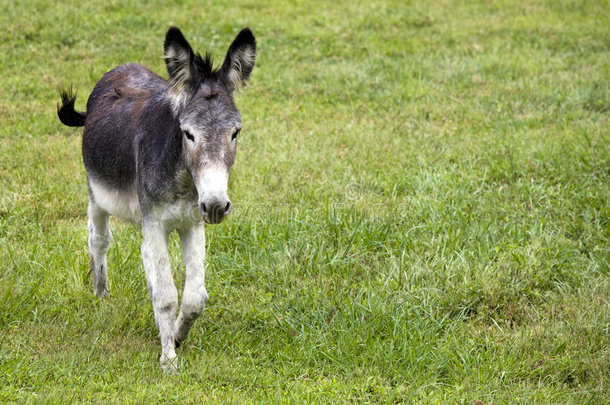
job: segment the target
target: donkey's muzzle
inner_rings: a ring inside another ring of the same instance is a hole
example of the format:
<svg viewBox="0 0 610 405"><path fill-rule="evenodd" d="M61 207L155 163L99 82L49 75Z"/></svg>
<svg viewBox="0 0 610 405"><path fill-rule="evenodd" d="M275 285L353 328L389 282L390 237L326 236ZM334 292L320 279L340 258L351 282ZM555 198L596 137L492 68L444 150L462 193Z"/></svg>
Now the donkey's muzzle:
<svg viewBox="0 0 610 405"><path fill-rule="evenodd" d="M212 224L217 224L223 221L224 217L228 215L231 211L232 207L231 202L227 200L222 201L214 200L215 201L202 202L200 206L201 211L206 222Z"/></svg>

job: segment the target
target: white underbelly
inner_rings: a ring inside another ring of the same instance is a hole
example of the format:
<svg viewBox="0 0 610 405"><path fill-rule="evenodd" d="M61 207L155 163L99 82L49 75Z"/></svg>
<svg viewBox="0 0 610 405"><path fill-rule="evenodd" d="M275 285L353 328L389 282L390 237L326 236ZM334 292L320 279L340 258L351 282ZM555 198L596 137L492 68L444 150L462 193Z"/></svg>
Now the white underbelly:
<svg viewBox="0 0 610 405"><path fill-rule="evenodd" d="M106 212L113 216L125 221L129 221L137 223L141 222L142 216L137 194L137 190L135 186L122 190L108 187L98 182L96 183L93 179L89 179L89 185L91 189L95 203Z"/></svg>

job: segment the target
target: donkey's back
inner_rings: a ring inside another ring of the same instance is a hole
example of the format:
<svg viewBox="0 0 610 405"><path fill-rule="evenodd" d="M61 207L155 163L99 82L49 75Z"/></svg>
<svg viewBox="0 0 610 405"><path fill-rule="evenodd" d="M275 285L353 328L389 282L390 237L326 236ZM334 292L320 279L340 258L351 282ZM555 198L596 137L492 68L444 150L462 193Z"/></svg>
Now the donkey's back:
<svg viewBox="0 0 610 405"><path fill-rule="evenodd" d="M141 131L141 126L155 94L163 94L167 85L165 80L144 67L136 64L128 64L119 66L105 74L93 89L87 104L87 116L83 138L83 158L87 172L112 185L120 186L131 185L135 179L135 141Z"/></svg>

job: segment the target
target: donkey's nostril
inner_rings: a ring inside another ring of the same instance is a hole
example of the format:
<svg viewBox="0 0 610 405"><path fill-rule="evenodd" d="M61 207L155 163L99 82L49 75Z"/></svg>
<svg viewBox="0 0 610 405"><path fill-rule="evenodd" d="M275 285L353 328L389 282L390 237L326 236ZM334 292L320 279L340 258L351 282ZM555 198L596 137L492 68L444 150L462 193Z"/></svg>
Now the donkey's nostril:
<svg viewBox="0 0 610 405"><path fill-rule="evenodd" d="M212 199L205 202L200 202L201 211L207 223L217 224L221 222L227 214L228 215L231 210L232 206L230 202L226 199L222 199L218 200Z"/></svg>

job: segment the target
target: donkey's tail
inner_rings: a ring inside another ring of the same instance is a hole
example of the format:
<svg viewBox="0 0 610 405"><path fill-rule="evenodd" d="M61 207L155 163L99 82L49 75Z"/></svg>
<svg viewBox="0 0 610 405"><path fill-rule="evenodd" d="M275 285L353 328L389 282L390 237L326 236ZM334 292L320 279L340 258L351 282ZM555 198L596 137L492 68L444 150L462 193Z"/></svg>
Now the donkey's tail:
<svg viewBox="0 0 610 405"><path fill-rule="evenodd" d="M74 127L85 126L86 113L76 111L74 107L76 98L76 93L73 92L72 86L67 90L60 90L61 102L62 103L57 105L57 114L60 120L64 125Z"/></svg>

